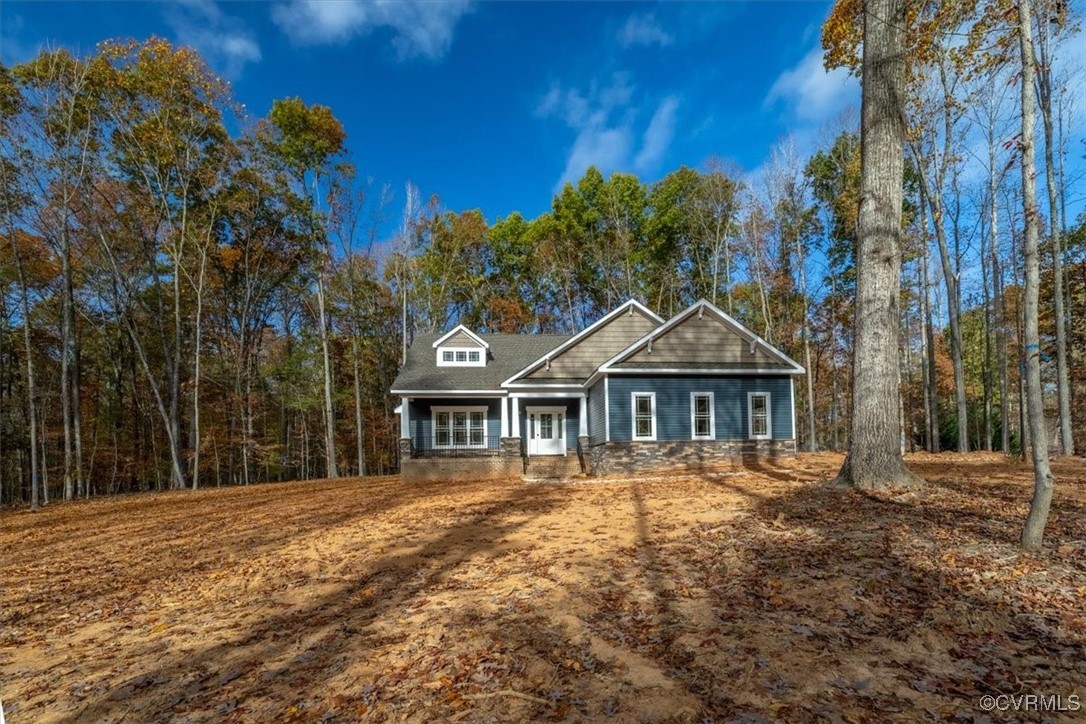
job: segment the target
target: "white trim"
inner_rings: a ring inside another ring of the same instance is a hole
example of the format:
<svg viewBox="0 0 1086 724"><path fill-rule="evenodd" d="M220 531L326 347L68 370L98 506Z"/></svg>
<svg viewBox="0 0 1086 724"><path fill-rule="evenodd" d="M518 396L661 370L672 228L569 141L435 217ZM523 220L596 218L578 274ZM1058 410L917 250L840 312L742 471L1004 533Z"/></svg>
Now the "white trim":
<svg viewBox="0 0 1086 724"><path fill-rule="evenodd" d="M521 382L519 383L511 383L503 386L509 389L516 389L523 388L528 389L535 388L579 390L583 388L583 383L553 383L531 382Z"/></svg>
<svg viewBox="0 0 1086 724"><path fill-rule="evenodd" d="M529 431L533 430L530 417L534 414L551 414L560 416L557 421L557 430L560 450L563 457L568 457L568 437L566 429L568 415L566 406L525 406L526 420L529 426ZM526 440L525 450L527 454L532 455L531 450L533 435ZM549 456L542 455L537 451L534 456Z"/></svg>
<svg viewBox="0 0 1086 724"><path fill-rule="evenodd" d="M582 393L579 398L579 414L578 437L585 437L589 436L588 419L588 397L587 393Z"/></svg>
<svg viewBox="0 0 1086 724"><path fill-rule="evenodd" d="M410 422L410 398L402 396L400 408L401 412L400 427L400 435L402 439L411 439Z"/></svg>
<svg viewBox="0 0 1086 724"><path fill-rule="evenodd" d="M501 414L500 419L500 438L505 438L509 437L509 419L508 410L509 404L506 399L499 400Z"/></svg>
<svg viewBox="0 0 1086 724"><path fill-rule="evenodd" d="M499 398L508 396L506 390L391 390L391 395L418 397L422 398L445 397L451 396L485 398Z"/></svg>
<svg viewBox="0 0 1086 724"><path fill-rule="evenodd" d="M624 303L581 331L574 335L515 374L502 383L503 387L511 384L515 380L529 373L541 364L543 364L580 341L598 328L604 325L624 312L636 308L659 325L664 324L664 320L645 306L633 299L629 299Z"/></svg>
<svg viewBox="0 0 1086 724"><path fill-rule="evenodd" d="M715 419L715 396L713 391L690 391L690 404L691 440L712 440L716 439ZM695 396L708 396L709 400L709 434L706 436L700 436L696 435L696 424L695 415L696 411Z"/></svg>
<svg viewBox="0 0 1086 724"><path fill-rule="evenodd" d="M747 393L748 405L748 439L757 440L767 440L772 439L772 408L771 393L760 391L750 391ZM753 431L753 398L756 396L764 396L766 399L766 434L762 435L755 435Z"/></svg>
<svg viewBox="0 0 1086 724"><path fill-rule="evenodd" d="M631 440L636 441L656 441L657 435L656 393L653 391L633 391L631 394ZM649 436L637 436L637 418L636 401L638 397L644 397L649 396L651 400L650 408L651 412L652 434Z"/></svg>
<svg viewBox="0 0 1086 724"><path fill-rule="evenodd" d="M553 391L530 391L510 392L508 397L514 399L564 398L572 397L576 397L580 394L580 390L567 390Z"/></svg>
<svg viewBox="0 0 1086 724"><path fill-rule="evenodd" d="M612 367L602 372L605 373L647 375L658 374L683 374L687 375L706 374L717 376L727 376L756 374L763 375L792 376L802 374L804 372L779 368L754 368L732 369L708 368L618 368Z"/></svg>
<svg viewBox="0 0 1086 724"><path fill-rule="evenodd" d="M511 437L517 438L521 438L520 417L520 399L515 397L511 399L512 408L511 413L512 421L512 428Z"/></svg>
<svg viewBox="0 0 1086 724"><path fill-rule="evenodd" d="M602 372L629 372L630 370L613 369L610 365L617 364L653 339L662 336L696 312L703 313L707 311L714 315L724 324L749 341L752 347L761 346L765 351L785 364L787 368L775 370L778 373L801 374L805 371L803 367L736 320L705 299L700 299L685 310L661 326L653 330L599 366L598 370ZM756 370L727 370L733 374L740 372L749 373ZM665 370L653 370L650 372L669 373ZM685 372L698 372L696 370L682 371ZM717 369L716 373L726 372Z"/></svg>
<svg viewBox="0 0 1086 724"><path fill-rule="evenodd" d="M445 341L456 333L462 331L478 344L485 349L489 349L489 344L463 324L459 324L454 328L441 337L432 344L432 348L437 348L442 345Z"/></svg>
<svg viewBox="0 0 1086 724"><path fill-rule="evenodd" d="M610 427L609 404L609 379L605 374L604 379L604 397L605 433L605 442L610 442Z"/></svg>
<svg viewBox="0 0 1086 724"><path fill-rule="evenodd" d="M790 381L790 396L791 412L792 434L792 439L798 442L798 436L796 428L796 412L795 405L794 382L794 377Z"/></svg>
<svg viewBox="0 0 1086 724"><path fill-rule="evenodd" d="M488 440L488 406L468 406L431 406L431 440L434 449L469 448L486 448ZM463 412L468 413L466 432L468 443L461 445L455 444L453 440L453 426L450 420L449 431L449 443L440 446L437 441L437 414ZM471 435L470 413L483 412L483 435L481 444L474 444L470 442Z"/></svg>
<svg viewBox="0 0 1086 724"><path fill-rule="evenodd" d="M487 363L487 353L485 349L476 349L465 347L452 347L442 346L437 348L435 363L437 367L485 367ZM454 359L450 360L444 360L444 354L452 354ZM463 352L464 360L458 360L455 357ZM469 359L472 354L476 355L479 359L473 360Z"/></svg>
<svg viewBox="0 0 1086 724"><path fill-rule="evenodd" d="M393 414L397 415L402 414L403 407L402 402L401 404L396 406L393 410Z"/></svg>

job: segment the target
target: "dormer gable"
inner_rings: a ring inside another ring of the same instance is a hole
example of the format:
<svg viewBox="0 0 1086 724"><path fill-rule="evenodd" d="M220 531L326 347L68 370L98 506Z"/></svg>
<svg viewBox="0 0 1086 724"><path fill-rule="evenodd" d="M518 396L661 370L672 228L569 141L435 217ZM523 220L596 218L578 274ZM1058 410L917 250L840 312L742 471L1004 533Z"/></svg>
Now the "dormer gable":
<svg viewBox="0 0 1086 724"><path fill-rule="evenodd" d="M460 324L436 340L432 346L436 351L436 366L441 367L484 367L487 363L489 347L488 343L462 324Z"/></svg>

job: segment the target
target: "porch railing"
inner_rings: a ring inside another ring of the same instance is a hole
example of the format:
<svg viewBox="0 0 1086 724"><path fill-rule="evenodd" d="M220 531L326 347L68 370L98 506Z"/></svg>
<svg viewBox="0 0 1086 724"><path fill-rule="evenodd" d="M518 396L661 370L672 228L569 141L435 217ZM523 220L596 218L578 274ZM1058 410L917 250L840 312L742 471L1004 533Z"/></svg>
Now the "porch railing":
<svg viewBox="0 0 1086 724"><path fill-rule="evenodd" d="M412 458L453 458L498 456L500 452L500 439L487 437L481 444L438 444L432 439L419 441L415 440L412 445Z"/></svg>

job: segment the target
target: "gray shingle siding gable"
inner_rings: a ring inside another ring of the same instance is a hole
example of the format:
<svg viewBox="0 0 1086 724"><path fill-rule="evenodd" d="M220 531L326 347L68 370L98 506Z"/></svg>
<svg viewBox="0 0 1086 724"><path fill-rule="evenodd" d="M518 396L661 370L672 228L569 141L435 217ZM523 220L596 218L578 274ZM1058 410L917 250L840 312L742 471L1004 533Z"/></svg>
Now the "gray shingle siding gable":
<svg viewBox="0 0 1086 724"><path fill-rule="evenodd" d="M748 439L748 392L770 392L772 439L793 439L791 377L749 377L619 376L611 375L608 383L610 407L610 441L628 441L632 440L631 397L633 392L656 392L657 430L656 439L662 441L691 440L690 392L714 392L716 439Z"/></svg>

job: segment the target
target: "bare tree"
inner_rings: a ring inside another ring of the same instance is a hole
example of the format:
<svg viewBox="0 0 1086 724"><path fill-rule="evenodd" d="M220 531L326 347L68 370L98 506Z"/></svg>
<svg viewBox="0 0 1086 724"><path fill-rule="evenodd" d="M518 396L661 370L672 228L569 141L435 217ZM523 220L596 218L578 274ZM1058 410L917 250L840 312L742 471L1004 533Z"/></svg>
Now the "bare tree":
<svg viewBox="0 0 1086 724"><path fill-rule="evenodd" d="M1022 71L1021 82L1021 124L1020 149L1022 154L1021 175L1025 228L1023 253L1025 265L1024 344L1026 371L1026 392L1030 433L1032 441L1031 454L1034 469L1035 485L1029 512L1022 531L1021 546L1026 549L1036 549L1041 547L1052 497L1053 479L1049 463L1041 381L1038 313L1040 280L1038 250L1039 222L1035 173L1035 67L1032 22L1031 0L1019 0L1017 7L1019 44Z"/></svg>

